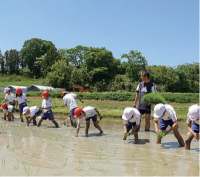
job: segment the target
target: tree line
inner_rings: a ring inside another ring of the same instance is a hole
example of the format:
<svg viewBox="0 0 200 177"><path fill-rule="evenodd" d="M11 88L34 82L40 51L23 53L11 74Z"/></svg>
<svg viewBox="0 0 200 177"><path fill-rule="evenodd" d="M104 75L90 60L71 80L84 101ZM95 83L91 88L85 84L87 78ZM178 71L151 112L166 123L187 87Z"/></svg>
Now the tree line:
<svg viewBox="0 0 200 177"><path fill-rule="evenodd" d="M44 84L56 87L64 88L71 91L73 85L80 85L86 88L89 88L93 91L116 91L120 90L131 91L135 91L136 86L140 81L140 72L142 69L146 69L150 71L150 80L156 83L158 91L163 92L199 92L199 63L196 62L179 65L175 67L154 65L150 66L142 53L136 50L132 50L126 54L122 54L120 59L114 58L112 52L103 47L88 47L79 45L74 48L66 49L57 49L55 45L52 42L36 38L32 38L24 42L20 52L15 49L7 50L3 55L0 49L0 72L2 76L6 76L15 74L28 78L40 78L44 79ZM122 61L122 59L126 59L128 61Z"/></svg>

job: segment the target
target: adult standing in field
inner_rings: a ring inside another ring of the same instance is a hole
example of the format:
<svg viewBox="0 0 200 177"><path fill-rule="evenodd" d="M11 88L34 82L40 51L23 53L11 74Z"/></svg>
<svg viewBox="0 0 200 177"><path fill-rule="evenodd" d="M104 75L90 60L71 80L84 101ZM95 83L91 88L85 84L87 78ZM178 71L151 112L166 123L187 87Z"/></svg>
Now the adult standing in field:
<svg viewBox="0 0 200 177"><path fill-rule="evenodd" d="M7 99L9 103L9 104L13 106L14 108L15 104L15 98L13 94L11 93L10 88L8 88L8 87L4 89L4 93L6 93L4 100L2 101L0 105L2 105ZM13 121L14 119L14 115L13 113L12 116ZM13 112L14 114L14 109L13 108ZM4 116L5 118L5 113Z"/></svg>
<svg viewBox="0 0 200 177"><path fill-rule="evenodd" d="M77 98L83 103L84 103L77 94L69 93L67 91L63 91L62 94L63 99L65 106L67 106L69 108L70 112L70 117L71 127L72 125L75 129L77 126L77 125L76 121L74 117L74 111L78 106L75 99ZM66 121L64 121L64 125L66 125Z"/></svg>
<svg viewBox="0 0 200 177"><path fill-rule="evenodd" d="M136 95L135 100L133 106L135 109L136 107L137 102L139 99L138 109L141 115L145 114L145 131L149 131L150 129L150 120L151 112L153 108L151 104L150 105L146 105L148 104L142 102L141 100L144 95L150 93L156 93L157 91L156 86L153 82L149 80L149 71L147 70L142 70L141 73L141 78L142 82L139 83L136 89Z"/></svg>

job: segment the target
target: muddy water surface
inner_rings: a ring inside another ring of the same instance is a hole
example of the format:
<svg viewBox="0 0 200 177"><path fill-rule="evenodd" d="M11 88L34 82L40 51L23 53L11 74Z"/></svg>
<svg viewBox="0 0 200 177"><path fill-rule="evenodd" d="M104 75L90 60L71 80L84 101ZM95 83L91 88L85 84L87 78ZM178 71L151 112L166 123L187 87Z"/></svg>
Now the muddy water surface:
<svg viewBox="0 0 200 177"><path fill-rule="evenodd" d="M126 141L122 141L123 129L122 121L111 119L108 120L104 119L99 124L102 128L104 132L103 136L97 136L98 132L91 123L89 131L89 137L84 137L84 132L85 122L81 123L81 128L79 132L79 137L75 137L75 128L63 126L63 120L57 120L61 128L55 129L50 121L43 121L40 129L30 123L30 127L27 128L25 123L21 123L18 117L11 123L0 118L0 175L7 176L27 175L36 176L66 175L75 176L142 176L199 176L199 145L197 141L193 139L190 151L180 148L178 143L172 133L164 137L161 145L156 145L155 142L156 137L153 131L153 120L151 126L152 131L148 132L144 132L144 120L142 120L142 125L139 134L139 144L134 144L134 137L129 135ZM187 133L187 126L184 122L179 124L179 131L185 140Z"/></svg>

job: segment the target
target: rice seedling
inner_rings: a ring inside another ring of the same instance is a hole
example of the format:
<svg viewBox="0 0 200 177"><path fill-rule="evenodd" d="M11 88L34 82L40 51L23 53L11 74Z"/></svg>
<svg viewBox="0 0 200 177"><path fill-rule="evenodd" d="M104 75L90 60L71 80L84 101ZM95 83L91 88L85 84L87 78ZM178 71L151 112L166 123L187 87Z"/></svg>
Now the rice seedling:
<svg viewBox="0 0 200 177"><path fill-rule="evenodd" d="M160 95L157 93L150 93L145 95L144 95L142 99L142 103L143 102L147 104L156 104L161 103L166 104L166 102L164 98Z"/></svg>
<svg viewBox="0 0 200 177"><path fill-rule="evenodd" d="M200 166L197 165L197 169L199 172Z"/></svg>
<svg viewBox="0 0 200 177"><path fill-rule="evenodd" d="M40 167L37 171L35 175L36 176L40 170L42 168Z"/></svg>
<svg viewBox="0 0 200 177"><path fill-rule="evenodd" d="M5 164L5 158L2 158L2 164L6 165Z"/></svg>
<svg viewBox="0 0 200 177"><path fill-rule="evenodd" d="M68 160L67 156L64 163L62 166L65 167L67 162L67 158Z"/></svg>
<svg viewBox="0 0 200 177"><path fill-rule="evenodd" d="M7 147L8 149L9 147L9 141Z"/></svg>
<svg viewBox="0 0 200 177"><path fill-rule="evenodd" d="M166 134L162 131L158 132L157 132L154 134L158 136L158 138L163 138L165 135Z"/></svg>
<svg viewBox="0 0 200 177"><path fill-rule="evenodd" d="M16 161L15 163L14 170L18 170L18 162Z"/></svg>
<svg viewBox="0 0 200 177"><path fill-rule="evenodd" d="M164 165L167 165L167 163L164 157L162 155L161 158L164 162Z"/></svg>
<svg viewBox="0 0 200 177"><path fill-rule="evenodd" d="M24 169L28 177L30 174L30 169L29 168L25 168L27 167L23 164L25 163L22 163L24 167Z"/></svg>
<svg viewBox="0 0 200 177"><path fill-rule="evenodd" d="M132 158L134 158L134 151L132 154Z"/></svg>

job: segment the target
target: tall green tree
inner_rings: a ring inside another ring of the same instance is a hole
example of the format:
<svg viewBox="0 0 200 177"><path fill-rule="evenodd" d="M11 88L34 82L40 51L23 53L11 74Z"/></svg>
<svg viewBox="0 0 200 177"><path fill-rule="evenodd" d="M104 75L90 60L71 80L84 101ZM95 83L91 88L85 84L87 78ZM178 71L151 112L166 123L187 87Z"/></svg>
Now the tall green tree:
<svg viewBox="0 0 200 177"><path fill-rule="evenodd" d="M147 65L148 64L147 61L143 55L142 57L142 53L137 51L138 50L131 50L128 54L124 54L120 57L122 58L126 58L128 59L127 64L126 74L128 78L130 78L133 82L135 81L139 81L140 77L140 71L144 69Z"/></svg>
<svg viewBox="0 0 200 177"><path fill-rule="evenodd" d="M71 78L71 74L73 69L73 66L67 64L65 60L62 59L57 61L51 66L51 72L48 72L45 81L48 85L50 85L54 87L58 87L67 89L68 90L72 90Z"/></svg>
<svg viewBox="0 0 200 177"><path fill-rule="evenodd" d="M114 59L112 52L107 50L105 47L100 48L96 48L90 47L88 51L87 50L84 58L85 60L83 64L83 67L87 68L90 80L92 81L91 84L95 84L97 82L103 81L103 79L107 82L115 77L117 70L117 63L116 59Z"/></svg>
<svg viewBox="0 0 200 177"><path fill-rule="evenodd" d="M84 57L86 53L89 49L90 48L83 46L79 45L74 48L66 49L59 49L59 52L61 56L65 61L66 59L67 64L70 64L77 68L80 68L82 65L84 61Z"/></svg>
<svg viewBox="0 0 200 177"><path fill-rule="evenodd" d="M52 47L56 47L55 46L51 41L48 41L36 38L33 38L25 41L21 50L21 53L23 61L23 65L29 69L31 70L29 71L33 73L33 76L40 77L41 72L40 71L42 66L37 64L36 63L36 58L41 56L47 54L48 50Z"/></svg>
<svg viewBox="0 0 200 177"><path fill-rule="evenodd" d="M19 73L19 69L20 59L19 51L16 50L16 49L12 49L8 51L9 50L7 50L4 55L5 61L5 67L6 67L9 74L15 74L13 73L17 74Z"/></svg>
<svg viewBox="0 0 200 177"><path fill-rule="evenodd" d="M48 72L51 72L51 67L56 61L61 60L61 57L56 47L53 46L48 50L46 55L42 55L41 57L35 59L37 60L36 65L39 65L43 74L43 76L46 76Z"/></svg>
<svg viewBox="0 0 200 177"><path fill-rule="evenodd" d="M2 53L0 49L0 57L1 71L2 76L5 72L5 66L4 55L3 57Z"/></svg>

